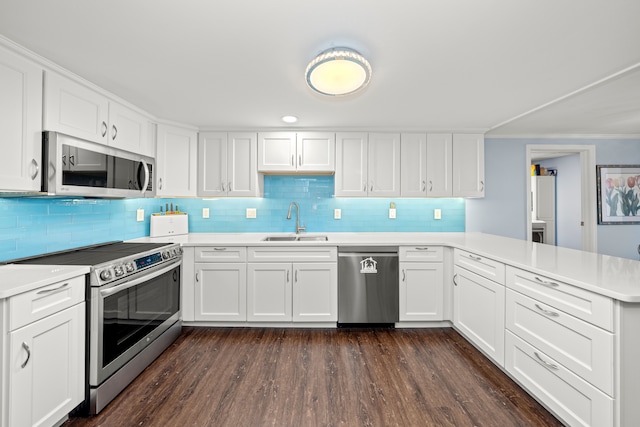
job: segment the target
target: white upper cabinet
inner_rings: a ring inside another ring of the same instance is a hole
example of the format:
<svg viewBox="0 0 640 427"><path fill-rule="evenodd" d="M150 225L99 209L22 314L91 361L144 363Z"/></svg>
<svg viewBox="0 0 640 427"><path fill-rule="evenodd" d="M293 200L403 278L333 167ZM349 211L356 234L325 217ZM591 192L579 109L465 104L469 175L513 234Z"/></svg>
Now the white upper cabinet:
<svg viewBox="0 0 640 427"><path fill-rule="evenodd" d="M262 191L257 170L257 134L247 132L239 133L203 132L199 135L198 148L198 196L203 197L259 197Z"/></svg>
<svg viewBox="0 0 640 427"><path fill-rule="evenodd" d="M335 195L342 197L396 197L400 195L400 135L396 133L339 133L336 137L336 158Z"/></svg>
<svg viewBox="0 0 640 427"><path fill-rule="evenodd" d="M428 134L426 146L427 158L427 176L426 193L428 197L453 197L452 173L453 159L453 141L452 134Z"/></svg>
<svg viewBox="0 0 640 427"><path fill-rule="evenodd" d="M427 182L427 135L418 133L403 133L401 136L401 197L422 197L426 196Z"/></svg>
<svg viewBox="0 0 640 427"><path fill-rule="evenodd" d="M258 134L258 172L333 172L335 168L335 134L326 132L305 132L301 133L289 132L264 132Z"/></svg>
<svg viewBox="0 0 640 427"><path fill-rule="evenodd" d="M2 137L2 156L0 156L0 190L13 191L40 191L41 187L42 105L42 81L43 71L41 67L11 51L0 46L0 133Z"/></svg>
<svg viewBox="0 0 640 427"><path fill-rule="evenodd" d="M160 124L158 125L156 167L152 174L155 178L155 188L157 196L179 197L184 196L196 196L197 190L197 131L190 129Z"/></svg>
<svg viewBox="0 0 640 427"><path fill-rule="evenodd" d="M150 156L154 156L154 149L153 138L150 132L151 128L151 122L146 116L120 104L93 90L75 81L55 73L46 72L44 87L44 129L59 132L80 138L116 147L134 153Z"/></svg>
<svg viewBox="0 0 640 427"><path fill-rule="evenodd" d="M484 134L453 134L453 194L457 197L484 197L485 180L484 159Z"/></svg>

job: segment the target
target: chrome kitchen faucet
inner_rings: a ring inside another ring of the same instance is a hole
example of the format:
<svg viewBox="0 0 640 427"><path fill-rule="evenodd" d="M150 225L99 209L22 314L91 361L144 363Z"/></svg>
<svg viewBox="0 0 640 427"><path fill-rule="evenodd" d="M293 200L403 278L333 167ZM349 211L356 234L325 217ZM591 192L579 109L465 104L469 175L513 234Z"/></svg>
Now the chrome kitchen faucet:
<svg viewBox="0 0 640 427"><path fill-rule="evenodd" d="M299 223L299 211L300 209L298 204L294 201L290 203L288 211L287 218L289 221L291 218L291 211L293 206L297 207L296 208L296 234L298 234L302 231L306 231L306 228L303 224L302 228Z"/></svg>

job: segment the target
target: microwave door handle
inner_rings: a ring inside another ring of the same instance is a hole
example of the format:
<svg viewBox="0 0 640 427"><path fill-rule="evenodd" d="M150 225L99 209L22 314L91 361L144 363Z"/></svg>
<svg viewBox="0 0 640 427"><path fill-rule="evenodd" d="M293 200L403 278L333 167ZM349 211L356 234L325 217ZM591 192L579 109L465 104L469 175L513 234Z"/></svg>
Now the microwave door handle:
<svg viewBox="0 0 640 427"><path fill-rule="evenodd" d="M149 176L149 171L147 163L142 158L140 161L144 169L145 173L145 177L141 190L141 195L145 193L148 186L150 177Z"/></svg>
<svg viewBox="0 0 640 427"><path fill-rule="evenodd" d="M170 271L182 262L181 261L178 263L172 263L168 266L149 274L131 281L126 282L120 285L114 286L104 290L100 290L100 296L105 297L126 289L137 286L142 283L166 273Z"/></svg>

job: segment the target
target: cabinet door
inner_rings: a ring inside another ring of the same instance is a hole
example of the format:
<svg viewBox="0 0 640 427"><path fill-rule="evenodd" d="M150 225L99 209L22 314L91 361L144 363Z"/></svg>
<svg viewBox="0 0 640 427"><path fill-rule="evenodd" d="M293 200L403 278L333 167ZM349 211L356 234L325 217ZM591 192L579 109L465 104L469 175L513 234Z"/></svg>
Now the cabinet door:
<svg viewBox="0 0 640 427"><path fill-rule="evenodd" d="M227 148L227 180L228 196L247 197L260 197L262 192L257 169L257 135L254 133L230 133L228 137Z"/></svg>
<svg viewBox="0 0 640 427"><path fill-rule="evenodd" d="M531 184L532 184L533 200L532 207L534 212L533 219L548 221L548 220L555 221L555 176L533 176Z"/></svg>
<svg viewBox="0 0 640 427"><path fill-rule="evenodd" d="M114 101L110 101L109 106L109 145L134 153L145 155L153 157L154 153L151 149L149 142L150 135L149 134L149 120L144 115Z"/></svg>
<svg viewBox="0 0 640 427"><path fill-rule="evenodd" d="M368 157L367 133L338 133L336 136L336 159L335 184L335 196L350 197L367 197Z"/></svg>
<svg viewBox="0 0 640 427"><path fill-rule="evenodd" d="M195 321L246 321L246 296L246 263L196 263L195 290Z"/></svg>
<svg viewBox="0 0 640 427"><path fill-rule="evenodd" d="M456 197L484 197L484 136L481 134L453 134L453 195Z"/></svg>
<svg viewBox="0 0 640 427"><path fill-rule="evenodd" d="M40 191L41 187L40 171L42 167L41 162L42 128L42 79L43 71L41 67L0 46L0 105L0 135L2 135L2 156L0 156L0 189L15 191Z"/></svg>
<svg viewBox="0 0 640 427"><path fill-rule="evenodd" d="M373 133L369 134L368 149L368 196L379 197L391 197L400 196L400 134Z"/></svg>
<svg viewBox="0 0 640 427"><path fill-rule="evenodd" d="M444 271L442 263L427 263L409 262L400 264L399 315L399 321L439 321L443 320L444 307Z"/></svg>
<svg viewBox="0 0 640 427"><path fill-rule="evenodd" d="M44 83L44 130L57 131L80 138L104 144L108 144L109 102L106 97L84 86L58 74L46 72Z"/></svg>
<svg viewBox="0 0 640 427"><path fill-rule="evenodd" d="M216 197L225 196L228 190L226 178L227 176L227 133L220 133L206 132L199 134L198 141L198 196L205 197Z"/></svg>
<svg viewBox="0 0 640 427"><path fill-rule="evenodd" d="M53 425L65 416L80 403L84 400L85 364L85 304L81 303L9 333L10 359L9 382L9 426Z"/></svg>
<svg viewBox="0 0 640 427"><path fill-rule="evenodd" d="M426 196L426 175L427 171L426 134L401 134L401 197L422 197Z"/></svg>
<svg viewBox="0 0 640 427"><path fill-rule="evenodd" d="M337 322L337 263L294 263L293 268L293 321L298 322L313 322L317 321L332 322Z"/></svg>
<svg viewBox="0 0 640 427"><path fill-rule="evenodd" d="M293 132L266 132L258 134L258 170L262 172L291 171L296 171L296 134Z"/></svg>
<svg viewBox="0 0 640 427"><path fill-rule="evenodd" d="M499 365L503 367L504 359L505 307L505 287L455 265L454 270L454 326L474 344L483 351Z"/></svg>
<svg viewBox="0 0 640 427"><path fill-rule="evenodd" d="M277 322L292 321L292 265L288 263L248 263L247 268L247 321Z"/></svg>
<svg viewBox="0 0 640 427"><path fill-rule="evenodd" d="M453 193L452 177L453 151L452 134L427 134L427 197L452 197Z"/></svg>
<svg viewBox="0 0 640 427"><path fill-rule="evenodd" d="M306 132L297 134L297 145L296 149L297 155L296 165L297 171L330 172L335 172L335 134L326 132Z"/></svg>
<svg viewBox="0 0 640 427"><path fill-rule="evenodd" d="M171 196L175 197L196 195L197 177L197 133L193 130L167 125L158 125L158 132L155 180L156 178L156 195L161 196Z"/></svg>

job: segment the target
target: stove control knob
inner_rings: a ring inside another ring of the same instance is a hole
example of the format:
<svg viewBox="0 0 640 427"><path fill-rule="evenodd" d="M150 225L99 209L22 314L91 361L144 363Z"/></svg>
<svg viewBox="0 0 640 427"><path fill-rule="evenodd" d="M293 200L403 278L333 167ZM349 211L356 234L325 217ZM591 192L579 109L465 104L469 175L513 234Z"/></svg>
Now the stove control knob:
<svg viewBox="0 0 640 427"><path fill-rule="evenodd" d="M118 277L123 276L125 273L125 269L124 271L123 265L118 265L114 267L115 276Z"/></svg>
<svg viewBox="0 0 640 427"><path fill-rule="evenodd" d="M101 280L107 281L112 279L112 274L111 270L107 269L103 270L102 270L99 275Z"/></svg>
<svg viewBox="0 0 640 427"><path fill-rule="evenodd" d="M165 260L170 258L170 256L169 251L163 251L162 254L162 258Z"/></svg>
<svg viewBox="0 0 640 427"><path fill-rule="evenodd" d="M130 273L135 271L135 267L134 263L130 261L125 264L125 269L127 273Z"/></svg>

